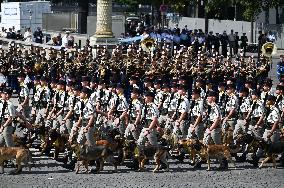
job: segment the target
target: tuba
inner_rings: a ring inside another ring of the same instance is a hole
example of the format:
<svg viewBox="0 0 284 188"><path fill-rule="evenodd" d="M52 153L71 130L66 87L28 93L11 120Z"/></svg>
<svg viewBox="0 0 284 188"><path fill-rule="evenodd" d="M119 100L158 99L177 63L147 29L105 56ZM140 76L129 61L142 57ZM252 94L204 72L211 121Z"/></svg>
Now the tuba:
<svg viewBox="0 0 284 188"><path fill-rule="evenodd" d="M276 55L277 53L277 48L275 44L271 42L266 42L266 43L262 45L262 54L267 57L271 57L272 55Z"/></svg>
<svg viewBox="0 0 284 188"><path fill-rule="evenodd" d="M143 50L144 51L150 53L154 51L155 49L155 40L152 38L149 37L145 39L140 42L141 47Z"/></svg>

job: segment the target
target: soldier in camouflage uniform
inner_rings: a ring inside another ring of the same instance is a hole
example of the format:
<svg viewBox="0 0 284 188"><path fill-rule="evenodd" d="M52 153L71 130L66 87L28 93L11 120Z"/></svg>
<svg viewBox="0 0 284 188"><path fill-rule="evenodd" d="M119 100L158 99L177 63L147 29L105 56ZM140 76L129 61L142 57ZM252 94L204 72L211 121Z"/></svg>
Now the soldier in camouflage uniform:
<svg viewBox="0 0 284 188"><path fill-rule="evenodd" d="M142 104L139 100L139 91L137 88L133 88L131 94L131 100L129 105L128 118L128 123L127 128L126 128L124 137L127 139L130 139L131 137L135 140L138 140L142 127L141 129L142 106Z"/></svg>
<svg viewBox="0 0 284 188"><path fill-rule="evenodd" d="M200 96L201 90L199 89L194 89L192 93L192 98L189 110L190 124L190 128L189 126L187 138L192 139L196 138L200 140L202 140L204 135L204 125L202 121L203 111L203 107L204 107L203 103L204 101Z"/></svg>
<svg viewBox="0 0 284 188"><path fill-rule="evenodd" d="M142 113L142 121L141 123L142 127L143 127L138 139L137 142L139 146L145 146L146 144L154 146L157 146L158 142L157 141L157 129L159 125L158 121L159 113L157 107L154 103L153 101L155 96L154 93L149 91L145 93L145 105L143 106Z"/></svg>

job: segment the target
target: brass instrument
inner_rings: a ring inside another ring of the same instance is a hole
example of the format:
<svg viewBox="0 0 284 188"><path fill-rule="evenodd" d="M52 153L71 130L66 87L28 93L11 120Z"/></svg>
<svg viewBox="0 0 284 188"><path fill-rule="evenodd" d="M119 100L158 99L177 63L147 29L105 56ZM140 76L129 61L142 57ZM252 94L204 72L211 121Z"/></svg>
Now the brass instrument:
<svg viewBox="0 0 284 188"><path fill-rule="evenodd" d="M141 47L143 50L144 51L150 53L154 51L155 47L155 40L153 38L149 38L149 37L145 39L140 42Z"/></svg>
<svg viewBox="0 0 284 188"><path fill-rule="evenodd" d="M271 42L266 42L266 43L262 45L262 54L267 57L271 57L272 55L276 55L277 53L277 48L275 44Z"/></svg>

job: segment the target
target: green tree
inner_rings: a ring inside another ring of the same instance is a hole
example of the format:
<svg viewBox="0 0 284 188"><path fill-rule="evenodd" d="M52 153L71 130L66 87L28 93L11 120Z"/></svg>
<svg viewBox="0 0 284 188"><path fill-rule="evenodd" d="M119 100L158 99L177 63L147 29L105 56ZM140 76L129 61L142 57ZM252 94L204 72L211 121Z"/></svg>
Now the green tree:
<svg viewBox="0 0 284 188"><path fill-rule="evenodd" d="M253 23L256 19L259 14L263 11L267 10L270 8L274 8L279 5L280 1L281 0L210 0L206 5L206 12L217 12L219 11L218 7L225 4L226 6L230 6L234 4L239 4L243 6L244 8L243 16L246 20L251 22L251 41L253 38Z"/></svg>

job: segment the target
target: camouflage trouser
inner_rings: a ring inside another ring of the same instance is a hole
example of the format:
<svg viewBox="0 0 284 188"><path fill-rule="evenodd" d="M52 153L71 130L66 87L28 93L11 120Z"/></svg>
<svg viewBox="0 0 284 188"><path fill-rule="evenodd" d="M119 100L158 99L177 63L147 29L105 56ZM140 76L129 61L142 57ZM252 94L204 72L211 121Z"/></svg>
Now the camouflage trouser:
<svg viewBox="0 0 284 188"><path fill-rule="evenodd" d="M137 144L141 146L142 145L143 145L143 147L148 140L149 144L154 146L158 145L157 137L157 133L156 129L153 129L149 130L149 128L143 128L141 132L137 141Z"/></svg>
<svg viewBox="0 0 284 188"><path fill-rule="evenodd" d="M162 128L166 128L168 119L168 116L166 115L160 115L158 119L160 127Z"/></svg>
<svg viewBox="0 0 284 188"><path fill-rule="evenodd" d="M63 134L67 133L70 134L71 132L71 128L72 130L73 123L72 119L67 119L64 124L63 122L60 127L60 133Z"/></svg>
<svg viewBox="0 0 284 188"><path fill-rule="evenodd" d="M64 126L60 126L63 124L62 121L65 116L62 114L60 114L57 118L53 120L53 124L52 129L54 129L60 132L60 133L64 133L61 131L64 131L64 128L61 128Z"/></svg>
<svg viewBox="0 0 284 188"><path fill-rule="evenodd" d="M246 134L248 131L248 126L245 125L247 124L245 120L237 120L237 122L235 128L233 132L233 136L234 140L238 135Z"/></svg>
<svg viewBox="0 0 284 188"><path fill-rule="evenodd" d="M197 137L198 140L202 140L204 136L204 125L203 123L199 123L196 127L195 130L192 126L192 123L190 126L188 130L188 133L187 138L190 139L195 139Z"/></svg>
<svg viewBox="0 0 284 188"><path fill-rule="evenodd" d="M176 136L180 139L185 139L188 133L189 123L190 122L186 120L182 120L179 125L176 124L174 125L173 134Z"/></svg>
<svg viewBox="0 0 284 188"><path fill-rule="evenodd" d="M170 118L168 118L166 124L165 128L168 129L170 129L172 132L174 127L175 122L176 121L174 121Z"/></svg>
<svg viewBox="0 0 284 188"><path fill-rule="evenodd" d="M17 109L20 111L23 111L21 113L25 118L29 120L31 112L31 109L33 109L29 106L25 106L22 108Z"/></svg>
<svg viewBox="0 0 284 188"><path fill-rule="evenodd" d="M116 126L113 122L111 126L113 130L114 129L118 129L120 133L120 135L124 135L125 133L126 128L126 124L125 121L120 120L118 124Z"/></svg>
<svg viewBox="0 0 284 188"><path fill-rule="evenodd" d="M204 135L203 141L205 145L214 144L222 144L222 138L221 140L222 131L221 127L217 127L210 132L212 133L209 133L205 132ZM205 127L209 127L212 125L210 124L209 124Z"/></svg>
<svg viewBox="0 0 284 188"><path fill-rule="evenodd" d="M236 120L235 118L232 118L228 120L225 122L226 123L222 125L223 130L224 132L230 129L231 130L235 130Z"/></svg>
<svg viewBox="0 0 284 188"><path fill-rule="evenodd" d="M257 127L256 127L253 125L249 125L248 133L253 135L258 138L262 138L263 136L264 130L263 126Z"/></svg>
<svg viewBox="0 0 284 188"><path fill-rule="evenodd" d="M46 113L45 115L46 110L43 108L41 109L37 109L36 111L38 112L36 114L35 125L40 125L38 124L43 125L44 124L44 120Z"/></svg>
<svg viewBox="0 0 284 188"><path fill-rule="evenodd" d="M141 129L139 125L134 126L133 122L132 124L131 122L126 128L124 136L127 140L128 139L132 136L134 139L134 140L138 140L141 130Z"/></svg>
<svg viewBox="0 0 284 188"><path fill-rule="evenodd" d="M265 129L264 133L263 134L263 139L266 141L271 141L273 143L278 142L280 139L280 134L281 134L279 129L277 129L275 130L270 138L267 137L268 135L271 131L271 129Z"/></svg>
<svg viewBox="0 0 284 188"><path fill-rule="evenodd" d="M80 145L84 145L86 141L89 146L92 146L96 144L95 136L94 136L96 129L96 127L92 126L91 128L90 126L87 132L84 132L86 125L87 127L88 121L88 120L83 119L82 122L80 129L78 131L77 143ZM74 134L73 131L72 134Z"/></svg>
<svg viewBox="0 0 284 188"><path fill-rule="evenodd" d="M0 146L3 147L14 147L15 145L13 140L12 135L14 131L14 126L13 128L12 124L10 125L5 127L0 135Z"/></svg>

